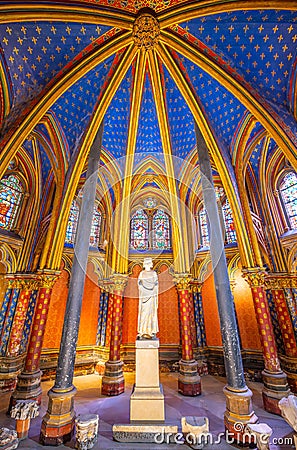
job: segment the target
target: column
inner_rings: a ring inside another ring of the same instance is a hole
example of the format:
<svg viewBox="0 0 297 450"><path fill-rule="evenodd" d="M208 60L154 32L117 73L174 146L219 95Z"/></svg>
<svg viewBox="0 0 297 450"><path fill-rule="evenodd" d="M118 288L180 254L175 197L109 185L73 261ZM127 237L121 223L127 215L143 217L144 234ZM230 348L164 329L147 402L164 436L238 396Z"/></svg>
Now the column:
<svg viewBox="0 0 297 450"><path fill-rule="evenodd" d="M60 445L70 440L73 433L75 419L74 404L74 397L76 393L76 389L73 384L74 368L81 310L89 248L89 243L95 199L103 131L103 125L101 125L98 131L90 150L85 185L84 183L83 194L78 223L71 275L70 279L62 336L54 387L48 392L49 400L47 412L42 421L40 437L40 442L45 445Z"/></svg>
<svg viewBox="0 0 297 450"><path fill-rule="evenodd" d="M197 345L199 349L201 349L206 346L206 339L205 328L203 308L202 301L202 295L201 291L202 287L202 284L197 282L192 282L193 297L194 307L195 320L197 340Z"/></svg>
<svg viewBox="0 0 297 450"><path fill-rule="evenodd" d="M179 297L180 317L181 327L180 325L182 345L182 357L179 364L178 392L186 396L196 396L201 394L201 381L197 371L198 364L197 363L193 356L193 351L191 333L190 310L191 292L191 288L190 284L191 280L188 274L178 274L176 273L174 277Z"/></svg>
<svg viewBox="0 0 297 450"><path fill-rule="evenodd" d="M284 291L281 287L282 282L277 278L268 276L265 281L266 288L270 288L273 298L278 318L278 320L283 340L285 352L286 356L293 358L297 356L297 350L295 337L293 328L288 308L286 302Z"/></svg>
<svg viewBox="0 0 297 450"><path fill-rule="evenodd" d="M223 346L227 384L223 391L226 396L226 410L224 415L225 429L235 434L239 442L245 443L243 429L239 434L236 425L239 421L243 424L254 423L257 419L252 408L252 393L248 388L245 382L237 327L234 309L233 297L231 291L223 239L214 186L211 166L207 146L202 134L197 125L195 127L197 143L198 158L201 177L203 197L210 225L210 252L211 256L219 315Z"/></svg>
<svg viewBox="0 0 297 450"><path fill-rule="evenodd" d="M105 371L102 380L102 384L101 391L102 395L113 396L119 395L124 392L123 362L120 355L122 335L122 327L123 295L127 282L127 275L117 274L112 275L112 284L110 288L111 292L109 296L109 301L112 302L112 317L111 330L109 354L109 359L105 364Z"/></svg>
<svg viewBox="0 0 297 450"><path fill-rule="evenodd" d="M272 274L265 278L265 285L270 288L272 294L282 338L284 346L285 355L284 362L289 385L295 393L297 389L297 347L294 329L286 299L285 289L289 290L290 285L292 281L289 276L278 274L280 275Z"/></svg>
<svg viewBox="0 0 297 450"><path fill-rule="evenodd" d="M22 338L23 330L26 318L27 311L29 304L31 293L34 290L36 290L38 281L35 275L29 278L22 278L26 275L21 274L17 276L19 281L21 289L20 290L12 324L6 352L8 357L17 356L19 353Z"/></svg>
<svg viewBox="0 0 297 450"><path fill-rule="evenodd" d="M10 333L21 288L20 282L14 278L14 275L10 275L6 277L10 280L9 281L2 306L0 317L0 388L0 392L5 392L15 390L17 375L21 367L22 361L20 357L11 359L7 355L7 346L9 341Z"/></svg>
<svg viewBox="0 0 297 450"><path fill-rule="evenodd" d="M50 301L53 286L58 276L59 272L53 272L44 270L38 274L39 289L31 331L25 363L21 373L18 376L17 387L11 398L10 404L10 408L15 404L17 400L35 400L40 405L42 392L40 384L42 373L40 369L40 359L44 334Z"/></svg>
<svg viewBox="0 0 297 450"><path fill-rule="evenodd" d="M267 300L265 290L265 278L266 274L263 268L250 268L243 270L243 275L249 284L251 289L259 332L264 361L264 370L262 374L264 385L262 393L264 408L269 412L280 415L280 410L278 404L279 400L284 396L288 396L290 392L288 387L287 378L281 369L277 353L277 349Z"/></svg>
<svg viewBox="0 0 297 450"><path fill-rule="evenodd" d="M295 336L295 339L297 339L297 306L295 301L294 298L292 289L289 287L287 287L283 289L285 294L287 304L292 322Z"/></svg>

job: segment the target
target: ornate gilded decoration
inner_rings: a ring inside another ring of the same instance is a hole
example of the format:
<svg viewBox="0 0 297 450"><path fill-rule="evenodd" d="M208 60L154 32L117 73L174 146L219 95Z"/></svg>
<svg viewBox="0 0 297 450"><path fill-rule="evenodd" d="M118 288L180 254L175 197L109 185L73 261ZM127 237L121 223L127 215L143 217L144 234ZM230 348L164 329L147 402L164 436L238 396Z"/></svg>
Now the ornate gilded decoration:
<svg viewBox="0 0 297 450"><path fill-rule="evenodd" d="M242 275L246 280L250 286L251 287L257 287L264 286L265 282L265 278L267 274L264 268L262 267L253 267L255 268L242 269Z"/></svg>
<svg viewBox="0 0 297 450"><path fill-rule="evenodd" d="M191 290L192 285L191 283L192 279L190 275L191 274L183 273L175 273L174 276L174 281L178 290Z"/></svg>
<svg viewBox="0 0 297 450"><path fill-rule="evenodd" d="M146 51L151 49L158 43L160 32L160 26L158 21L152 14L145 13L136 18L133 28L133 35L134 41L137 46L146 50Z"/></svg>
<svg viewBox="0 0 297 450"><path fill-rule="evenodd" d="M119 292L123 293L128 281L128 277L127 275L116 273L118 274L113 274L111 278L111 282L110 291L113 292Z"/></svg>

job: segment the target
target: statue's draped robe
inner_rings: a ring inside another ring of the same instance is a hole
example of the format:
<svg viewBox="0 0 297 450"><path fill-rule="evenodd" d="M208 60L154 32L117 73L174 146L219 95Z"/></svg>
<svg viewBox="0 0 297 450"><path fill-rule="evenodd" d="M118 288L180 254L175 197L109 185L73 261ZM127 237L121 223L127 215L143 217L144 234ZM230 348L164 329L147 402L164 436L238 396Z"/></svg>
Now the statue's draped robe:
<svg viewBox="0 0 297 450"><path fill-rule="evenodd" d="M151 337L159 331L158 326L157 310L158 306L158 277L156 272L152 270L149 271L143 270L138 277L139 297L138 324L138 335L142 336L147 335Z"/></svg>

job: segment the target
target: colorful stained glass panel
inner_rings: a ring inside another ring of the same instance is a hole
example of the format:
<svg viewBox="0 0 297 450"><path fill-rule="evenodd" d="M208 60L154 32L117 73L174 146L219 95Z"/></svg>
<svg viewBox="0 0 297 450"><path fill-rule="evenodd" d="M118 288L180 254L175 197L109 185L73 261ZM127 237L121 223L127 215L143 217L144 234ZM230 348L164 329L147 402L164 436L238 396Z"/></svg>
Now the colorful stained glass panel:
<svg viewBox="0 0 297 450"><path fill-rule="evenodd" d="M13 175L3 178L0 182L0 227L4 228L9 230L13 228L21 202L24 190L22 185L18 178Z"/></svg>
<svg viewBox="0 0 297 450"><path fill-rule="evenodd" d="M199 214L199 221L200 229L201 243L202 247L204 247L208 248L209 246L209 235L207 221L206 210L204 206L200 211Z"/></svg>
<svg viewBox="0 0 297 450"><path fill-rule="evenodd" d="M160 209L156 211L153 217L153 249L170 249L171 245L170 241L170 237L169 216L162 210Z"/></svg>
<svg viewBox="0 0 297 450"><path fill-rule="evenodd" d="M102 217L100 212L98 211L97 206L95 206L93 215L91 231L90 238L90 246L93 247L98 247L100 242L100 241L101 221Z"/></svg>
<svg viewBox="0 0 297 450"><path fill-rule="evenodd" d="M148 216L142 209L138 209L133 215L131 219L131 238L130 240L132 248L139 250L146 250L148 247Z"/></svg>
<svg viewBox="0 0 297 450"><path fill-rule="evenodd" d="M231 209L228 199L226 199L222 206L223 213L224 217L225 228L226 236L226 240L228 244L237 242L235 227Z"/></svg>
<svg viewBox="0 0 297 450"><path fill-rule="evenodd" d="M293 229L297 229L297 176L295 172L289 172L284 178L282 184L281 182L280 190L284 204L285 204L286 212L288 216L291 228Z"/></svg>
<svg viewBox="0 0 297 450"><path fill-rule="evenodd" d="M79 214L79 208L77 203L74 199L73 201L70 210L70 211L67 228L65 242L69 244L74 244L76 233Z"/></svg>

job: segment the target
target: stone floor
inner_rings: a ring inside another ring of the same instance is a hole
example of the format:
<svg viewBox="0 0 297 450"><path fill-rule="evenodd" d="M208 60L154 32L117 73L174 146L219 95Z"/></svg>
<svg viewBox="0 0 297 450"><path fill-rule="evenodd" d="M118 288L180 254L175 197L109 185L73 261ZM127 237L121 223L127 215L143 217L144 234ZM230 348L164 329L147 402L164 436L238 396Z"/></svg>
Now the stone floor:
<svg viewBox="0 0 297 450"><path fill-rule="evenodd" d="M100 416L99 436L98 443L92 448L111 450L120 448L127 449L142 449L153 450L178 449L182 450L190 448L184 444L155 444L124 444L113 441L112 434L112 427L113 423L122 424L129 424L129 400L134 380L134 373L125 374L126 389L125 393L117 397L106 398L100 395L101 376L95 375L88 375L75 378L75 385L78 390L75 400L75 408L77 413L96 413ZM164 388L166 423L173 424L180 424L181 416L208 416L210 425L210 431L215 437L224 432L223 417L225 406L225 398L222 392L225 382L224 378L207 375L202 378L202 395L195 398L185 397L177 393L177 373L163 373L160 378ZM253 405L260 422L266 422L273 430L270 443L270 449L275 450L280 449L285 450L294 448L292 441L292 430L281 417L270 414L263 410L261 396L262 383L248 383L254 394L253 399ZM47 405L47 398L46 393L53 385L52 381L42 382L43 393L40 417L32 420L28 439L20 442L19 449L49 449L53 447L43 446L38 443L41 419L45 412ZM15 421L5 414L9 399L9 394L1 394L0 399L0 425L13 429L15 425ZM222 437L221 442L207 445L206 449L217 449L224 450L236 448L228 444ZM65 449L74 448L74 440L59 449ZM285 443L285 438L291 440L291 444Z"/></svg>

